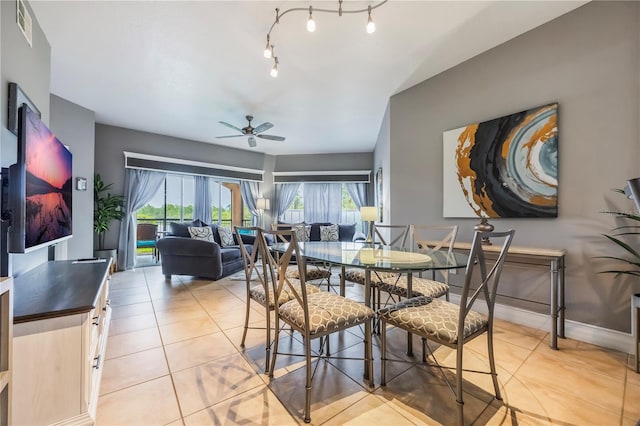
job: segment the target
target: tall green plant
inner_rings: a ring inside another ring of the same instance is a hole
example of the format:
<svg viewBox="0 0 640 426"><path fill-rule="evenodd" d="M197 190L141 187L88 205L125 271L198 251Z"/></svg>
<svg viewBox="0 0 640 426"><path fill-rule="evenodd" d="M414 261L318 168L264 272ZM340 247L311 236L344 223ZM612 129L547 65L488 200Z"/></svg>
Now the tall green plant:
<svg viewBox="0 0 640 426"><path fill-rule="evenodd" d="M121 220L124 216L124 197L120 195L114 195L107 191L111 190L112 184L105 184L102 180L100 174L96 174L94 180L94 231L98 237L98 250L104 250L104 242L106 233L110 225L113 220Z"/></svg>
<svg viewBox="0 0 640 426"><path fill-rule="evenodd" d="M624 212L608 211L607 214L612 214L619 218L625 218L637 223L635 224L620 226L613 229L614 233L610 235L603 234L607 239L623 249L626 253L626 257L606 256L602 256L599 258L607 259L611 259L622 263L621 268L602 271L602 273L613 273L617 276L622 275L630 275L640 277L640 254L637 249L631 244L621 239L630 236L636 236L640 235L640 215ZM614 191L624 194L623 190L618 189Z"/></svg>

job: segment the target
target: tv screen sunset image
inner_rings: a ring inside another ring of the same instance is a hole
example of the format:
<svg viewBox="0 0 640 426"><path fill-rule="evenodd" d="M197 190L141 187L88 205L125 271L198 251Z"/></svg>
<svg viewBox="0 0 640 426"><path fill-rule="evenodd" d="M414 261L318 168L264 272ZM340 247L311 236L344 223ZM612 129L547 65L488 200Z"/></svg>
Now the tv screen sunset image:
<svg viewBox="0 0 640 426"><path fill-rule="evenodd" d="M72 163L72 154L40 120L35 114L29 111L27 116L25 152L24 153L26 169L26 209L25 226L26 248L32 247L71 235Z"/></svg>

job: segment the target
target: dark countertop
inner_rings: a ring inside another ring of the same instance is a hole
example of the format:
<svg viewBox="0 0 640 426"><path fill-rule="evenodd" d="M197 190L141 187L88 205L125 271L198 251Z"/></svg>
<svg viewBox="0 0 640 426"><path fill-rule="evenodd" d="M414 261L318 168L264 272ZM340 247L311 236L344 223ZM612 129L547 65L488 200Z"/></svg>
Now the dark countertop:
<svg viewBox="0 0 640 426"><path fill-rule="evenodd" d="M49 261L19 276L14 278L14 324L46 319L88 312L94 308L102 286L106 279L109 269L110 261L98 262Z"/></svg>

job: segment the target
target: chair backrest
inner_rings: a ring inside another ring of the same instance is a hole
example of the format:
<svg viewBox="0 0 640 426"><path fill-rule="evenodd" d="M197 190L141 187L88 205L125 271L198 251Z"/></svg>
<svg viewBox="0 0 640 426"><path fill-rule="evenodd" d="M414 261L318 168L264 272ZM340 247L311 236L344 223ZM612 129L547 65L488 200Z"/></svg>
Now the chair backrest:
<svg viewBox="0 0 640 426"><path fill-rule="evenodd" d="M374 242L377 242L386 245L394 246L402 248L406 248L409 241L409 235L410 225L388 225L375 223L374 226L373 236Z"/></svg>
<svg viewBox="0 0 640 426"><path fill-rule="evenodd" d="M516 230L511 230L503 232L486 232L476 231L473 240L466 269L465 281L461 291L458 328L458 336L463 336L465 318L482 293L487 306L489 322L489 327L492 326L495 301L499 281L508 250ZM490 238L493 242L502 241L502 246L499 252L491 251L491 257L496 256L495 261L488 261L482 242L482 238ZM474 276L474 266L478 267L480 275Z"/></svg>
<svg viewBox="0 0 640 426"><path fill-rule="evenodd" d="M458 226L430 225L421 225L411 225L410 230L409 245L415 249L426 249L434 251L438 251L447 248L447 254L450 258L453 253L453 248L458 230ZM444 269L439 271L444 278L444 282L448 284L449 270ZM433 271L434 280L436 271Z"/></svg>
<svg viewBox="0 0 640 426"><path fill-rule="evenodd" d="M157 236L157 230L158 226L155 224L139 223L136 228L136 239L139 241L145 241L156 240Z"/></svg>
<svg viewBox="0 0 640 426"><path fill-rule="evenodd" d="M247 290L248 292L251 285L251 281L255 280L262 284L268 292L268 288L264 279L264 274L258 268L258 260L261 249L260 246L262 239L256 237L255 241L250 250L241 237L240 233L252 233L258 236L260 228L258 227L242 227L234 226L234 231L244 262L244 266Z"/></svg>
<svg viewBox="0 0 640 426"><path fill-rule="evenodd" d="M308 333L309 327L309 317L307 307L307 295L305 283L305 275L306 266L304 258L300 253L295 231L291 229L277 230L273 230L269 231L260 229L258 234L261 241L260 246L260 253L262 257L264 273L268 284L270 284L274 293L274 300L280 300L282 293L288 293L290 301L295 299L304 310L304 325L299 332ZM288 241L287 249L283 252L275 253L267 247L267 236L270 236L276 241ZM292 262L292 258L299 258L297 264L299 271L299 278L294 279L287 276L287 269ZM275 307L276 319L279 314L279 306L276 302ZM299 283L299 285L293 285Z"/></svg>

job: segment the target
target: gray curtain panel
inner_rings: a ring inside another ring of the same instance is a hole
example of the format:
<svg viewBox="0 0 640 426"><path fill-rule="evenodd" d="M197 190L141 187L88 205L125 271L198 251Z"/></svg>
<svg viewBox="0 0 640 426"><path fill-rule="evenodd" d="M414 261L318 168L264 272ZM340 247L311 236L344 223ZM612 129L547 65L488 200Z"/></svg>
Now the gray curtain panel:
<svg viewBox="0 0 640 426"><path fill-rule="evenodd" d="M320 222L329 222L335 224L339 223L341 219L342 193L342 189L341 184L331 183L304 183L304 212L305 222L309 223Z"/></svg>
<svg viewBox="0 0 640 426"><path fill-rule="evenodd" d="M194 204L194 219L198 219L207 224L211 224L212 220L211 198L210 183L210 178L206 176L194 176L195 189Z"/></svg>
<svg viewBox="0 0 640 426"><path fill-rule="evenodd" d="M295 197L298 192L301 183L288 183L284 184L280 184L276 185L276 198L277 212L276 210L277 219L280 219L282 215L289 207L292 203Z"/></svg>
<svg viewBox="0 0 640 426"><path fill-rule="evenodd" d="M368 191L369 183L346 183L346 187L356 206L359 210L363 206L368 206Z"/></svg>
<svg viewBox="0 0 640 426"><path fill-rule="evenodd" d="M118 268L121 270L127 270L135 267L136 259L136 227L135 212L144 206L147 202L151 200L166 178L166 173L128 168L125 171L125 214L121 223L118 247Z"/></svg>
<svg viewBox="0 0 640 426"><path fill-rule="evenodd" d="M245 205L253 216L253 221L255 225L257 221L256 219L259 217L259 212L256 206L256 201L260 194L259 182L242 180L240 182L240 186L242 198Z"/></svg>

